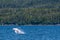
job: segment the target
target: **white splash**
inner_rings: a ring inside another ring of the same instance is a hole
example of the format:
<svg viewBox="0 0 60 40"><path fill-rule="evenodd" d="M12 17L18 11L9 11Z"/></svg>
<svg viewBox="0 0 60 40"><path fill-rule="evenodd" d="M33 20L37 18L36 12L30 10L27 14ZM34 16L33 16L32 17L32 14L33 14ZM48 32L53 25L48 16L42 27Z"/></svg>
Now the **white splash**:
<svg viewBox="0 0 60 40"><path fill-rule="evenodd" d="M15 28L12 29L14 30L16 34L24 34L26 33L21 30L22 29Z"/></svg>

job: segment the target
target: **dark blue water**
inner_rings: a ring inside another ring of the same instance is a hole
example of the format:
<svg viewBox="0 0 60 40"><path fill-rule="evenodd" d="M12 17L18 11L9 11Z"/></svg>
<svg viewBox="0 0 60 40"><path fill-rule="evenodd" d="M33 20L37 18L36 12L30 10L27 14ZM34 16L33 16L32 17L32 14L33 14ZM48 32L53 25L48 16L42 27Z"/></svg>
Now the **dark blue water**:
<svg viewBox="0 0 60 40"><path fill-rule="evenodd" d="M36 26L0 26L0 40L60 40L60 26L55 26L57 25L53 26L55 25L47 26L38 26L34 25ZM18 28L24 31L26 34L17 34L13 31L15 30L11 30L14 28Z"/></svg>

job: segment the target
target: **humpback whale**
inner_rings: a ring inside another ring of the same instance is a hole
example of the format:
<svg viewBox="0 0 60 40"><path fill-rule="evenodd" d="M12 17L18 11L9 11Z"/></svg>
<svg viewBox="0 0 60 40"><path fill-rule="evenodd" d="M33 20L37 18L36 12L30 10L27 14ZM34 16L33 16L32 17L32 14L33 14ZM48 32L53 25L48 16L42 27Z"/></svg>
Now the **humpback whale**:
<svg viewBox="0 0 60 40"><path fill-rule="evenodd" d="M14 32L17 34L25 34L25 32L20 29L16 28L13 28Z"/></svg>

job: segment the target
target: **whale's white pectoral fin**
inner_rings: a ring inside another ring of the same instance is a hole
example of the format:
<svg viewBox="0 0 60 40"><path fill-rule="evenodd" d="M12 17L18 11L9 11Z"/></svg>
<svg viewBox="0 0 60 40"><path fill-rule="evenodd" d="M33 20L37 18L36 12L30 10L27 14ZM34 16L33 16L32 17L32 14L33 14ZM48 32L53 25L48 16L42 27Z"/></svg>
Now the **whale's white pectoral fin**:
<svg viewBox="0 0 60 40"><path fill-rule="evenodd" d="M19 34L26 34L22 31L20 31Z"/></svg>
<svg viewBox="0 0 60 40"><path fill-rule="evenodd" d="M16 30L15 33L17 34Z"/></svg>
<svg viewBox="0 0 60 40"><path fill-rule="evenodd" d="M16 32L14 33L20 34L24 34L26 33L17 28L14 28L12 29Z"/></svg>

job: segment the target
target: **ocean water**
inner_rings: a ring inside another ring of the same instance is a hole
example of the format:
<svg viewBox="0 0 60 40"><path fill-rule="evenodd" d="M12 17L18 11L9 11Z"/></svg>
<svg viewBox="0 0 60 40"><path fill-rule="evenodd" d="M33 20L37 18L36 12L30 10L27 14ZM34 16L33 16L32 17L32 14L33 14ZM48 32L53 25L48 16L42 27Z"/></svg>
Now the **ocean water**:
<svg viewBox="0 0 60 40"><path fill-rule="evenodd" d="M0 26L0 40L60 40L60 26L54 25L49 25L51 26L47 25L43 26L42 25L40 26L34 25L36 26L32 25L34 26ZM19 34L15 33L15 30L14 32L13 28L17 28L25 32L25 34Z"/></svg>

